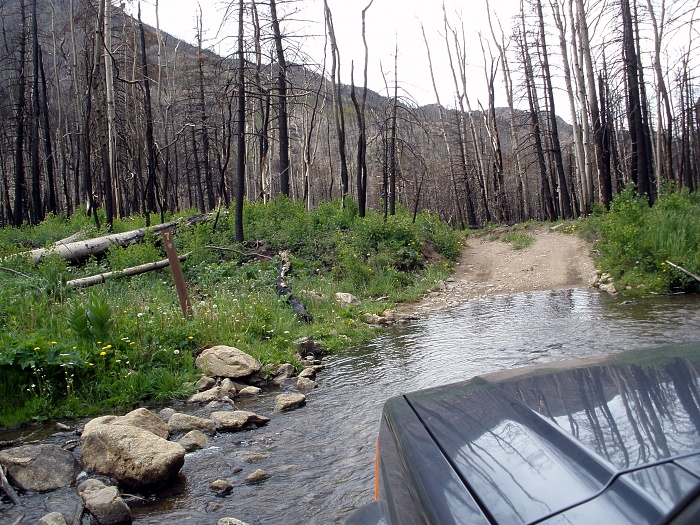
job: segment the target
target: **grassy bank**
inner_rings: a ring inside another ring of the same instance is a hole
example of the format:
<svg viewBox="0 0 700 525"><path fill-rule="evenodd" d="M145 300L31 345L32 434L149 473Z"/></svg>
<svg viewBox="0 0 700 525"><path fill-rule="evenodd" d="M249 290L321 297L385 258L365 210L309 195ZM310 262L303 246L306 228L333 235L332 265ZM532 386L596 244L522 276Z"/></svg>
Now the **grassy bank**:
<svg viewBox="0 0 700 525"><path fill-rule="evenodd" d="M672 263L696 275L700 275L700 193L669 193L661 196L651 208L645 198L640 197L630 188L615 197L609 211L599 208L581 224L580 232L584 237L595 242L595 247L599 254L596 263L600 270L611 275L618 290L630 295L665 294L680 292L697 293L700 289L700 282L668 263Z"/></svg>
<svg viewBox="0 0 700 525"><path fill-rule="evenodd" d="M184 385L198 377L192 361L198 350L217 343L237 346L265 363L294 362L294 339L310 335L333 352L375 336L377 331L360 320L365 313L379 313L400 302L417 298L446 276L460 249L459 235L432 215L420 214L414 224L404 210L386 221L375 213L359 219L355 208L328 202L308 213L301 204L282 199L270 203L248 204L243 212L247 246L235 243L233 210L223 210L217 221L178 227L174 237L178 253L191 253L182 265L195 312L192 318L182 317L169 269L113 280L90 288L76 289L65 287L68 280L163 259L165 255L159 235L148 235L144 242L125 248L112 247L107 254L74 266L54 256L35 266L27 257L7 257L30 248L45 246L80 231L88 237L99 235L88 217L53 217L38 226L0 229L0 396L0 426L12 426L31 420L83 416L148 402L184 397L192 390ZM291 251L292 269L288 282L314 316L314 322L306 325L274 291L281 249ZM361 301L361 307L338 308L333 297L335 292L353 292ZM127 231L146 225L142 217L115 221L115 232Z"/></svg>

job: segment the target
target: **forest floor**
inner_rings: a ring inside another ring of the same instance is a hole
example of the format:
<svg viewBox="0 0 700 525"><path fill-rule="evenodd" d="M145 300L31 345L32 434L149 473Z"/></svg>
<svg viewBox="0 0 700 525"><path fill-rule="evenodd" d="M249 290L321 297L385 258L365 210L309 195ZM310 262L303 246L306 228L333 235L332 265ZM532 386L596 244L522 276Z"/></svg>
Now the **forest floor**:
<svg viewBox="0 0 700 525"><path fill-rule="evenodd" d="M492 231L471 235L454 267L454 272L439 289L429 293L418 302L401 304L397 311L403 315L420 317L433 311L456 306L468 300L491 295L543 290L552 290L590 286L595 280L596 274L592 253L592 245L573 234L567 234L543 227L526 231L536 241L530 246L517 250L511 245L497 238L500 232Z"/></svg>

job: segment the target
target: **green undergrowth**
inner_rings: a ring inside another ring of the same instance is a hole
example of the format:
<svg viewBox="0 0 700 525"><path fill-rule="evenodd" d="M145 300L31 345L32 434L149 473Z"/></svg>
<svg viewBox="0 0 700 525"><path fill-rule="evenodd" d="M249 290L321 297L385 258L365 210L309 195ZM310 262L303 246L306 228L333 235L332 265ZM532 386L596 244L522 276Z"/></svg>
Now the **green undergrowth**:
<svg viewBox="0 0 700 525"><path fill-rule="evenodd" d="M670 192L663 195L650 207L646 198L638 196L632 186L616 196L608 211L598 207L579 229L584 238L595 241L595 247L598 252L597 265L601 271L610 274L617 288L627 295L665 294L681 292L696 293L700 290L700 282L668 263L678 266L695 275L700 275L700 193Z"/></svg>
<svg viewBox="0 0 700 525"><path fill-rule="evenodd" d="M310 212L302 204L283 198L267 203L246 204L244 215L245 244L235 243L234 209L222 209L214 228L214 219L194 225L180 224L173 235L178 253L190 255L182 264L194 313L190 318L182 315L169 269L113 280L87 288L71 288L66 283L72 279L125 268L166 258L160 234L148 234L143 242L124 248L112 247L104 255L73 265L52 255L36 266L26 257L13 254L52 243L79 232L85 237L100 236L89 216L51 217L37 227L3 228L0 233L0 426L14 426L31 420L77 417L187 396L192 391L191 382L198 377L193 358L205 347L219 343L238 347L266 364L294 361L294 339L309 335L334 353L351 344L359 344L377 335L377 329L361 321L365 313L378 314L398 303L417 299L447 276L460 251L463 237L433 215L423 212L413 223L411 215L402 209L386 220L372 212L360 219L352 202L343 208L339 202L324 203ZM292 266L287 282L315 319L305 324L274 291L282 250L289 250ZM339 308L334 301L335 292L351 292L362 301L359 307ZM145 226L144 217L115 220L114 231L121 232Z"/></svg>

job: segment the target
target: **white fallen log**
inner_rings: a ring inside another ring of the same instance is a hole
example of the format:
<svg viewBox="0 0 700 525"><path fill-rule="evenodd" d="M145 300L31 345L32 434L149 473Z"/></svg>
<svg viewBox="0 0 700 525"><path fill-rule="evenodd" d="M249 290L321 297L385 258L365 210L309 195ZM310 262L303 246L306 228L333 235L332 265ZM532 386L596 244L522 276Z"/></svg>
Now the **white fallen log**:
<svg viewBox="0 0 700 525"><path fill-rule="evenodd" d="M107 251L112 245L125 246L138 243L143 240L147 232L158 232L165 229L174 227L184 221L179 220L117 234L112 234L100 237L71 242L64 242L60 241L50 248L41 248L13 255L9 257L29 256L35 264L39 264L45 257L54 254L65 260L74 261L79 261L87 258L91 255L97 255ZM187 223L192 224L206 220L207 215L201 215L184 219Z"/></svg>
<svg viewBox="0 0 700 525"><path fill-rule="evenodd" d="M66 286L70 288L85 287L103 283L107 280L116 278L136 275L163 268L169 266L169 259L143 264L117 271L100 273L95 275L72 280L66 282ZM179 261L185 260L189 255L189 253L178 256Z"/></svg>

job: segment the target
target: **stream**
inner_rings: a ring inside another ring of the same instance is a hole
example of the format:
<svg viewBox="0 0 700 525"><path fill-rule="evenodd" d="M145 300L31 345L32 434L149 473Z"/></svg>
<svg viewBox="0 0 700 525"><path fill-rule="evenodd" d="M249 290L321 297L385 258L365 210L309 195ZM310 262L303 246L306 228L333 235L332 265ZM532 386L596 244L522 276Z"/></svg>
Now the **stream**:
<svg viewBox="0 0 700 525"><path fill-rule="evenodd" d="M285 414L271 414L277 390L251 401L237 403L237 407L273 417L267 426L257 430L217 435L206 449L188 455L178 480L160 493L143 500L129 499L135 525L214 524L220 517L235 517L251 525L274 524L339 524L351 511L372 500L375 445L382 405L388 397L423 388L467 379L479 374L538 363L700 339L700 296L678 296L625 300L585 288L487 297L390 329L369 344L323 360L326 367L318 376L319 387L307 395L307 405ZM62 511L66 517L74 515L77 502L74 487L50 494L24 495L24 510L0 503L0 524L34 524L39 517L50 511ZM217 498L207 486L217 478L225 478L235 487L229 495ZM245 475L261 467L272 477L258 485L245 485ZM59 443L76 436L68 433L53 437ZM259 455L254 463L247 462L254 453Z"/></svg>

